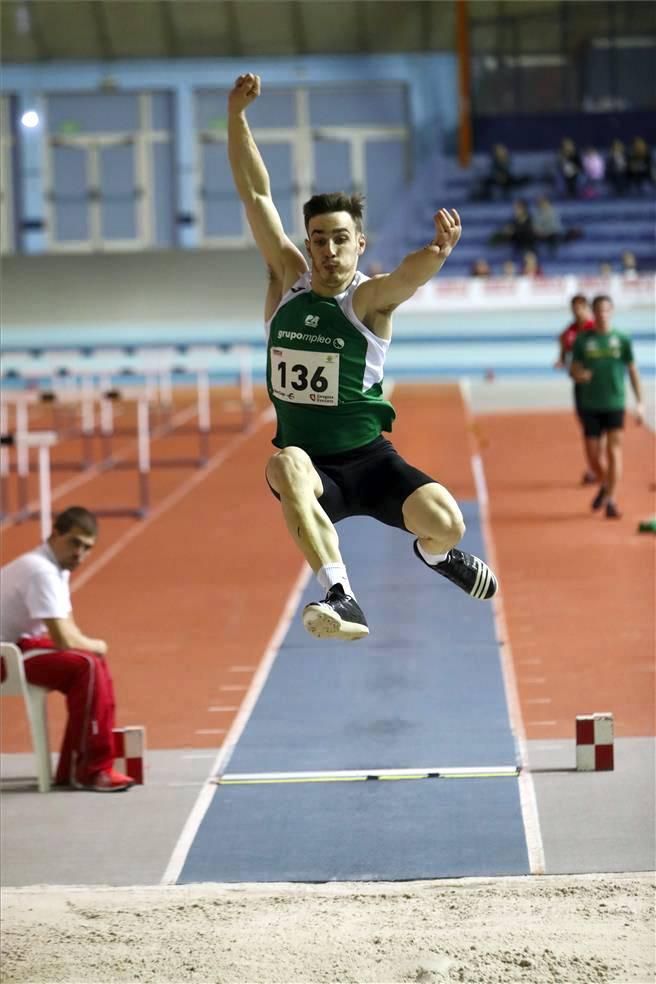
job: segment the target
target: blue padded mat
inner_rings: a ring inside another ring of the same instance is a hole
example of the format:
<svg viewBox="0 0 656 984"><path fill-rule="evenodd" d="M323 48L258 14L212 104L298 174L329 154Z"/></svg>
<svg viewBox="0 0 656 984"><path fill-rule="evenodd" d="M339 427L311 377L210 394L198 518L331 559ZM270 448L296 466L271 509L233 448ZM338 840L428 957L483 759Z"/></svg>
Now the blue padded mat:
<svg viewBox="0 0 656 984"><path fill-rule="evenodd" d="M518 796L517 779L436 779L405 781L219 787L197 835L180 876L179 883L208 882L242 882L382 880L405 880L448 877L529 874Z"/></svg>
<svg viewBox="0 0 656 984"><path fill-rule="evenodd" d="M373 633L365 642L337 643L314 640L305 633L297 611L268 678L225 774L477 766L515 766L515 747L509 724L491 606L473 600L420 563L413 554L411 536L365 519L351 519L338 526L351 581ZM178 881L183 882L385 880L529 873L517 778L467 778L219 786L205 814ZM463 547L484 557L477 507L468 503L463 510L468 528ZM313 578L299 606L322 595Z"/></svg>
<svg viewBox="0 0 656 984"><path fill-rule="evenodd" d="M421 564L413 554L411 536L368 519L350 519L338 526L352 584L368 619L372 635L366 640L345 643L312 640L296 613L260 698L229 764L228 772L247 772L403 768L419 766L487 766L515 764L515 751L507 713L491 606L472 599ZM472 552L484 555L476 509L466 503L467 534L464 544ZM322 594L312 578L299 607Z"/></svg>

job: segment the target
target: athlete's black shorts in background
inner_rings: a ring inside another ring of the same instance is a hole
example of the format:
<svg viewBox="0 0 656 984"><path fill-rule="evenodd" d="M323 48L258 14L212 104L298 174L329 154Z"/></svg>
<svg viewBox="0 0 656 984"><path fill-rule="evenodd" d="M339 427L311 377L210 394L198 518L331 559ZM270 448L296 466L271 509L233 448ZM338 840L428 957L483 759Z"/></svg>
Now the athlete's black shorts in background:
<svg viewBox="0 0 656 984"><path fill-rule="evenodd" d="M360 515L369 516L391 526L406 530L402 514L402 505L410 494L418 488L436 480L407 463L388 440L381 435L367 445L334 455L310 457L321 480L324 492L318 501L334 524L347 517ZM278 499L278 494L272 490Z"/></svg>
<svg viewBox="0 0 656 984"><path fill-rule="evenodd" d="M600 437L603 432L611 430L621 430L624 426L624 410L610 410L604 411L582 410L579 415L583 428L586 437Z"/></svg>

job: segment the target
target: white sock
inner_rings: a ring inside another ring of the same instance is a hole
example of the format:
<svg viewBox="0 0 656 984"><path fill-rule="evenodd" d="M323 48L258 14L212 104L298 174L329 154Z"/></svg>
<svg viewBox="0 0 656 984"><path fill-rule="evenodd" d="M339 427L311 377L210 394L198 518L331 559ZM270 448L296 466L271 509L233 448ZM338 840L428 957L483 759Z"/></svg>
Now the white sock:
<svg viewBox="0 0 656 984"><path fill-rule="evenodd" d="M317 573L317 578L322 588L327 592L329 588L336 584L341 584L346 594L355 597L351 587L345 566L342 564L335 563L323 566Z"/></svg>
<svg viewBox="0 0 656 984"><path fill-rule="evenodd" d="M419 541L417 541L417 549L427 563L433 566L446 560L449 553L435 554L430 553L424 549Z"/></svg>

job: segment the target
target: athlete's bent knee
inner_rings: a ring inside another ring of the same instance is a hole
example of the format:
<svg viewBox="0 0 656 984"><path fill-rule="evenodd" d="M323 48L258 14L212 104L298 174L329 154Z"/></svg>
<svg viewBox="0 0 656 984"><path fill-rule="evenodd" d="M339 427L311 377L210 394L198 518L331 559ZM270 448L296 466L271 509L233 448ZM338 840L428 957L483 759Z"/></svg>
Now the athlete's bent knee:
<svg viewBox="0 0 656 984"><path fill-rule="evenodd" d="M448 538L454 545L463 537L466 529L462 514L455 499L444 487L436 483L419 488L407 499L403 507L404 520L407 528L422 538Z"/></svg>
<svg viewBox="0 0 656 984"><path fill-rule="evenodd" d="M454 544L460 541L465 534L466 528L462 514L455 501L449 497L449 500L445 501L440 504L440 516L444 532L453 540Z"/></svg>
<svg viewBox="0 0 656 984"><path fill-rule="evenodd" d="M321 494L321 484L308 454L299 447L287 447L273 455L268 463L266 471L267 479L278 495L289 496L293 495L309 483L313 486L315 493ZM319 489L314 488L318 482Z"/></svg>

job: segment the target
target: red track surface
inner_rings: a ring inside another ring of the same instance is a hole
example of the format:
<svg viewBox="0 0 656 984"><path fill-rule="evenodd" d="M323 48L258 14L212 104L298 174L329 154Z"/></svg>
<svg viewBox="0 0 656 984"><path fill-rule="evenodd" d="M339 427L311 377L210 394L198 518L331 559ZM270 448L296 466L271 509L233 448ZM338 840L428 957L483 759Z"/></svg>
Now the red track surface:
<svg viewBox="0 0 656 984"><path fill-rule="evenodd" d="M103 519L98 546L73 581L75 616L85 632L107 638L117 690L119 724L146 724L149 748L219 747L236 711L210 711L210 707L238 707L271 636L302 564L262 475L274 425L260 415L250 433L239 432L239 416L223 392L214 400L227 429L212 436L210 465L205 469L169 468L152 471L152 510L147 520ZM648 462L653 456L653 437L644 431L627 431L629 464L621 498L627 518L615 525L588 514L589 492L575 487L580 468L579 437L569 414L510 414L481 418L474 427L484 455L505 609L529 738L571 736L575 713L613 709L619 734L653 734L653 609L654 565L651 539L634 533L637 518L650 514ZM400 452L448 486L458 499L475 498L465 412L456 386L406 385L397 387L393 399L400 416L393 437ZM77 502L92 508L137 501L135 471L117 470L95 474L53 471L53 484L78 483L53 503L56 510ZM29 742L19 701L2 700L2 747L5 752L28 751ZM2 563L38 543L38 525L33 521L2 530ZM197 454L197 440L189 434L163 438L153 445L153 457ZM55 748L63 722L62 701L50 699L51 731ZM67 442L57 449L57 457L69 460L80 452L79 442ZM121 440L134 459L134 440L127 436ZM267 404L261 391L257 396L260 413Z"/></svg>
<svg viewBox="0 0 656 984"><path fill-rule="evenodd" d="M492 526L503 589L506 617L528 738L573 737L575 715L612 710L617 736L642 736L655 734L655 560L653 536L636 533L638 521L654 515L654 434L628 420L625 435L625 475L617 494L624 518L608 521L588 508L595 491L576 483L584 467L578 429L570 413L515 413L481 417L476 424L489 486Z"/></svg>

